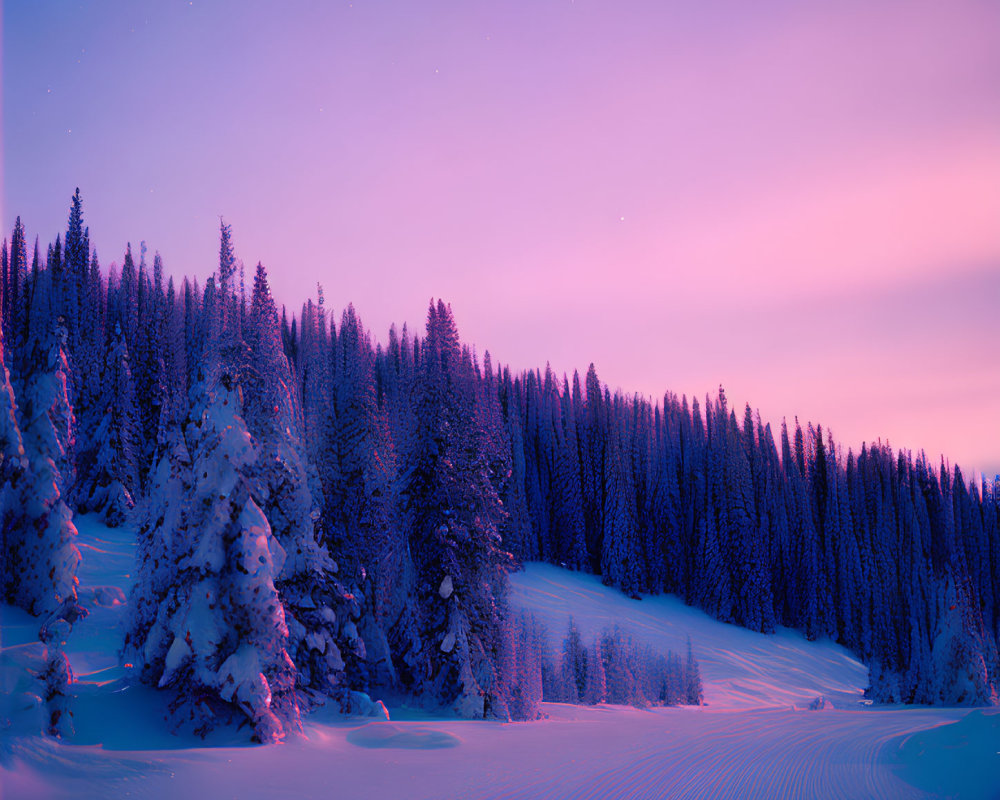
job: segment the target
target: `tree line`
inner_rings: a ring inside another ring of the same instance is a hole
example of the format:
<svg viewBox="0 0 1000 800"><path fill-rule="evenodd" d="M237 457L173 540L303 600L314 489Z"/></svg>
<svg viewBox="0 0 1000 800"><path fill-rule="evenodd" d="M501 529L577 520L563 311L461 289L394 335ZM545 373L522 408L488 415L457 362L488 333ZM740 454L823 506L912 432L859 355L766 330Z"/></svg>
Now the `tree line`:
<svg viewBox="0 0 1000 800"><path fill-rule="evenodd" d="M37 238L30 261L21 219L0 251L0 328L4 367L0 387L0 470L4 597L34 613L75 618L74 511L99 514L110 526L134 519L139 527L137 578L130 600L125 650L145 680L172 693L177 716L201 731L237 708L265 741L297 727L301 708L331 696L346 707L361 693L389 689L478 718L525 714L515 642L528 640L505 605L506 574L521 561L539 559L593 572L628 594L674 592L720 619L765 632L780 624L843 643L871 665L873 698L911 702L996 703L1000 584L997 482L973 485L955 468L875 442L846 452L819 426L782 425L778 437L747 407L740 422L722 392L701 402L667 393L660 402L608 390L594 369L558 380L549 368L515 374L461 342L449 305L432 300L422 334L391 328L385 344L375 342L350 304L335 324L321 289L294 315L276 307L260 263L248 284L227 224L221 224L218 268L205 282L167 277L158 254L149 266L144 245L105 272L89 239L77 190L65 234L41 252Z"/></svg>

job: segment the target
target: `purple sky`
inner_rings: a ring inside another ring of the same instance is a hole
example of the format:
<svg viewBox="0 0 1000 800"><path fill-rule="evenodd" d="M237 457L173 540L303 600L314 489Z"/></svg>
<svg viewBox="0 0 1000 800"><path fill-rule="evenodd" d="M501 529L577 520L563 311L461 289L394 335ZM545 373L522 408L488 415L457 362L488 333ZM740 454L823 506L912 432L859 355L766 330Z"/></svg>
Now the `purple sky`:
<svg viewBox="0 0 1000 800"><path fill-rule="evenodd" d="M44 243L65 227L69 197L78 184L103 265L120 260L127 240L162 252L169 273L206 276L215 266L219 213L232 223L238 252L249 266L264 261L279 300L295 308L321 284L336 313L351 300L381 341L391 321L421 327L431 295L452 302L463 338L517 368L551 364L560 373L594 363L610 386L657 396L665 389L701 395L722 383L738 407L747 399L773 422L796 415L822 423L850 447L879 438L992 474L1000 471L1000 8L997 2L650 2L398 3L130 2L3 4L3 228L9 233L16 213Z"/></svg>

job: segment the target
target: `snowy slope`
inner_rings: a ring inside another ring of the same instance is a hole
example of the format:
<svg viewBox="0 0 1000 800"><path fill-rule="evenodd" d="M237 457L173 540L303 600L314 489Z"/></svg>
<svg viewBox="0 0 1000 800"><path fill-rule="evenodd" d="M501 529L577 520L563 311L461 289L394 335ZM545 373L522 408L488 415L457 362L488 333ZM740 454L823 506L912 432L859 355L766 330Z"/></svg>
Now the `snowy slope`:
<svg viewBox="0 0 1000 800"><path fill-rule="evenodd" d="M680 649L690 634L703 668L709 707L640 710L603 706L592 708L545 703L546 720L508 725L440 719L394 707L391 723L345 720L319 712L306 722L306 737L274 747L247 747L248 731L217 732L208 742L171 736L164 725L162 697L151 689L130 685L116 655L121 610L108 586L126 589L134 544L129 530L109 530L86 519L78 520L83 556L81 591L93 613L75 627L68 651L78 676L74 741L64 743L9 731L0 738L0 795L6 800L29 798L181 797L416 798L892 797L913 798L948 796L984 798L1000 795L1000 715L963 709L865 709L857 703L865 670L834 645L808 642L787 631L768 638L718 623L668 597L629 601L590 577L535 564L513 579L512 602L530 607L552 630L554 644L560 644L570 610L586 636L616 621L654 645ZM2 608L3 655L29 643L38 624L16 610ZM840 708L822 713L791 709L820 693L833 697Z"/></svg>
<svg viewBox="0 0 1000 800"><path fill-rule="evenodd" d="M867 684L867 669L842 647L828 642L808 642L798 633L784 628L769 636L719 622L670 595L634 600L601 584L600 578L540 563L528 563L523 571L511 576L510 604L534 614L549 630L553 648L560 649L567 630L568 618L572 615L586 642L592 640L602 629L618 625L657 649L684 653L688 636L700 663L707 704L714 709L785 707L804 707L819 695L827 697L839 708L857 708Z"/></svg>

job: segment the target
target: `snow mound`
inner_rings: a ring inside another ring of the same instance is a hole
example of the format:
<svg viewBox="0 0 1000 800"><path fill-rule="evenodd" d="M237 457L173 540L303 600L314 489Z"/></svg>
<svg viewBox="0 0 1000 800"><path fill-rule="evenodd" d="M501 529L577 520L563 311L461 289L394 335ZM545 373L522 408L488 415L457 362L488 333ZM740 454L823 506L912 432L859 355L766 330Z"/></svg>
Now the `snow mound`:
<svg viewBox="0 0 1000 800"><path fill-rule="evenodd" d="M126 600L124 592L121 588L114 586L96 586L81 592L80 597L81 601L88 605L92 604L104 608L111 608L125 604Z"/></svg>
<svg viewBox="0 0 1000 800"><path fill-rule="evenodd" d="M1000 709L976 709L953 724L941 724L908 736L900 742L897 755L897 771L905 780L929 794L984 800L1000 797Z"/></svg>
<svg viewBox="0 0 1000 800"><path fill-rule="evenodd" d="M347 734L347 741L357 746L370 749L389 748L419 750L432 750L456 747L462 742L458 737L446 731L420 727L402 727L393 723L377 722L366 725Z"/></svg>
<svg viewBox="0 0 1000 800"><path fill-rule="evenodd" d="M46 719L42 700L43 686L35 677L42 672L45 666L44 647L41 642L35 642L0 648L0 730L5 735L30 733L39 734L46 729Z"/></svg>
<svg viewBox="0 0 1000 800"><path fill-rule="evenodd" d="M352 715L360 717L371 717L383 721L389 721L390 717L387 708L382 700L374 700L366 693L351 690L348 694L348 702L345 710Z"/></svg>

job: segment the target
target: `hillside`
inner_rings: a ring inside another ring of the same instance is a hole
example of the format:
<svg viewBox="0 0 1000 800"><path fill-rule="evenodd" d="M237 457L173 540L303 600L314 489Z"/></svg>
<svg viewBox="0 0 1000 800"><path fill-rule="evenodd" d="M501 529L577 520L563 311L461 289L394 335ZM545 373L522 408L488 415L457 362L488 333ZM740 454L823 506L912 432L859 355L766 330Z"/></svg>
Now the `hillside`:
<svg viewBox="0 0 1000 800"><path fill-rule="evenodd" d="M840 644L872 672L870 697L874 702L986 707L1000 703L999 485L968 479L958 465L877 441L852 446L833 437L828 426L797 419L769 423L749 405L735 409L723 387L705 399L666 392L654 399L611 389L591 365L583 372L515 371L462 339L450 304L431 300L424 330L392 327L382 343L349 303L337 322L321 289L296 312L276 305L265 265L241 273L231 226L220 219L218 269L205 281L168 275L161 258L127 246L121 267L104 271L90 253L80 191L72 197L66 235L29 263L24 225L16 222L2 279L0 443L5 541L2 578L4 600L35 615L74 610L77 561L70 515L92 513L112 527L129 519L136 504L152 509L137 533L134 607L124 634L125 650L148 686L166 689L176 718L202 730L233 710L244 714L256 741L277 741L301 727L296 692L332 699L350 711L349 689L450 706L466 719L531 720L538 714L537 658L512 657L496 645L536 638L505 629L497 600L510 557L590 572L629 596L671 594L721 621L766 634L785 629ZM795 703L825 684L820 679L775 699L768 688L786 684L781 671L729 687L726 704ZM850 704L858 683L826 686ZM58 702L49 702L52 730L63 720ZM572 698L558 690L546 670L551 697Z"/></svg>
<svg viewBox="0 0 1000 800"><path fill-rule="evenodd" d="M599 577L566 570L543 563L529 563L524 570L511 576L511 604L535 615L549 630L552 648L560 648L571 614L586 641L604 629L617 624L657 649L683 652L689 636L702 670L706 704L713 709L736 709L805 707L819 695L826 697L838 708L858 708L867 682L867 669L843 648L828 641L808 642L801 634L784 628L769 636L721 622L671 596L653 596L637 602L602 584Z"/></svg>

